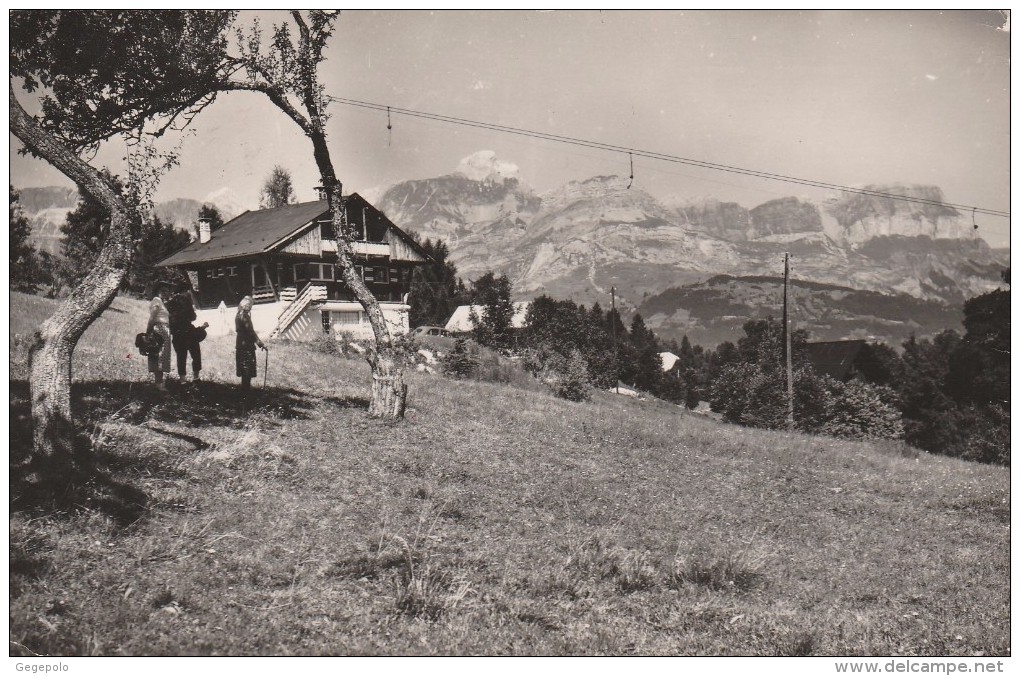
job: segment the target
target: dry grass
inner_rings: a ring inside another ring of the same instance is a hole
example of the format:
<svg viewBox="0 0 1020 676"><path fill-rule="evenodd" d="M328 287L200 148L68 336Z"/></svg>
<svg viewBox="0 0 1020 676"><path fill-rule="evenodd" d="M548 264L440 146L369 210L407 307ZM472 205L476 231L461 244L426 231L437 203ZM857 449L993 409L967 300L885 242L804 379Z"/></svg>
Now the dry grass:
<svg viewBox="0 0 1020 676"><path fill-rule="evenodd" d="M129 518L100 488L73 504L40 503L16 483L11 485L10 639L36 653L123 655L511 654L1000 655L1009 653L1009 470L887 447L722 425L663 404L599 395L580 405L511 385L414 375L407 419L392 425L367 418L368 365L295 345L277 345L270 353L269 387L243 394L236 388L231 341L210 339L203 346L210 383L157 394L140 364L124 359L145 310L118 299L115 312L89 332L75 356L75 404L106 472L143 496ZM12 336L12 454L24 440L27 391ZM14 294L12 334L30 332L22 318L42 315L39 300Z"/></svg>

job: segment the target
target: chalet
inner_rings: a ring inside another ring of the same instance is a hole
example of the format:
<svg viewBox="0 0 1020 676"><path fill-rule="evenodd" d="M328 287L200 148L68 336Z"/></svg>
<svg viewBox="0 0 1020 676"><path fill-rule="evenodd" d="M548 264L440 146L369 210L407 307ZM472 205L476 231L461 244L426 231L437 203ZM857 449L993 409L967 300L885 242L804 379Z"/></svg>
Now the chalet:
<svg viewBox="0 0 1020 676"><path fill-rule="evenodd" d="M457 307L445 325L445 329L454 334L464 335L470 333L474 328L474 323L471 318L472 311L479 318L483 316L485 305L464 305ZM514 313L511 320L511 329L520 330L526 325L527 313L530 306L530 301L513 303Z"/></svg>
<svg viewBox="0 0 1020 676"><path fill-rule="evenodd" d="M178 269L187 273L196 291L198 322L209 322L211 335L231 333L238 301L249 294L255 303L251 316L256 330L264 338L313 339L325 332L343 331L359 338L373 336L366 314L336 269L337 247L327 201L321 200L244 213L211 232L207 221L199 224L199 239L160 262L159 266ZM425 250L357 193L345 199L348 221L357 233L353 245L356 271L376 297L392 333L397 334L409 331L407 299L414 267L431 261Z"/></svg>
<svg viewBox="0 0 1020 676"><path fill-rule="evenodd" d="M674 366L679 359L679 356L671 352L660 352L659 355L661 362L661 367L664 372L668 372L672 370Z"/></svg>

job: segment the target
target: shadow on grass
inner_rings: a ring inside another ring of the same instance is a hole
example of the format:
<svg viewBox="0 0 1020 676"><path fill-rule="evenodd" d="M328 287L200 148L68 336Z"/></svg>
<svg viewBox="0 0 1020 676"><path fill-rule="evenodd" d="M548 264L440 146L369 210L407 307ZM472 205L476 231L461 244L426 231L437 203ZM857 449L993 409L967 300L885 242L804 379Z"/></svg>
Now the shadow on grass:
<svg viewBox="0 0 1020 676"><path fill-rule="evenodd" d="M11 382L10 413L10 482L9 503L11 512L50 513L68 513L83 509L93 509L106 514L123 526L138 520L147 508L148 497L143 491L124 481L114 478L102 465L92 447L91 439L72 427L69 421L59 420L54 423L51 444L53 454L45 458L31 458L30 451L33 442L27 387L18 388Z"/></svg>
<svg viewBox="0 0 1020 676"><path fill-rule="evenodd" d="M315 404L322 402L342 408L368 408L368 400L314 397L304 392L286 388L246 389L215 382L171 386L161 392L150 382L102 381L77 382L72 385L72 405L77 425L59 436L56 455L43 465L31 462L32 428L29 387L25 380L11 380L10 385L10 506L12 511L48 512L73 511L83 508L98 509L123 525L134 522L144 514L150 500L145 492L129 483L142 477L171 476L180 472L171 455L128 453L119 448L95 448L88 433L96 431L100 422L113 421L136 425L164 437L171 444L184 444L193 450L203 450L209 446L196 431L210 427L242 428L254 413L268 413L264 424L273 425L275 420L308 419ZM184 426L187 431L169 429L163 425ZM59 427L68 429L68 422Z"/></svg>
<svg viewBox="0 0 1020 676"><path fill-rule="evenodd" d="M273 416L284 420L307 419L318 398L294 389L273 387L244 390L237 386L216 382L203 382L185 385L169 383L166 391L157 390L152 382L91 381L73 384L72 401L79 419L85 424L115 416L122 421L133 423L149 421L183 425L191 428L210 427L240 427L252 412L262 410L271 412Z"/></svg>

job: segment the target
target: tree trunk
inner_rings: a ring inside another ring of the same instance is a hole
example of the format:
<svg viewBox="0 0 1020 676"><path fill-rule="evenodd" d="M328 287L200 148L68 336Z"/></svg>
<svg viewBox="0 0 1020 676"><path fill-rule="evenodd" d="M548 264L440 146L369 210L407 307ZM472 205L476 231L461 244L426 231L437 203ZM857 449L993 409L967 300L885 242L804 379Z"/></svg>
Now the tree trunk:
<svg viewBox="0 0 1020 676"><path fill-rule="evenodd" d="M372 393L369 411L370 416L392 419L403 418L406 406L407 386L404 380L403 359L391 336L379 303L354 268L354 252L346 231L347 225L344 219L340 185L333 176L334 191L330 191L330 202L333 206L333 225L337 234L338 250L338 262L341 267L342 278L365 310L372 328L375 340L375 349L371 352L368 360L372 368ZM324 174L324 186L327 178Z"/></svg>
<svg viewBox="0 0 1020 676"><path fill-rule="evenodd" d="M101 202L110 210L112 218L109 232L94 266L80 284L41 326L31 347L29 384L33 425L33 446L28 463L36 476L59 476L71 467L75 459L75 434L70 392L72 356L77 342L91 324L111 303L130 268L134 246L132 232L138 228L139 216L114 191L101 175L52 135L44 130L24 111L10 86L10 129L32 152L46 160L76 183L81 191Z"/></svg>
<svg viewBox="0 0 1020 676"><path fill-rule="evenodd" d="M407 386L404 380L403 359L391 336L379 303L360 276L356 274L352 239L343 204L342 187L336 176L327 145L321 117L317 109L309 105L311 122L306 132L313 144L313 154L319 169L323 186L326 190L338 249L337 253L342 277L366 312L375 337L375 349L368 359L372 369L372 395L369 411L371 416L391 419L403 418L406 406ZM314 91L314 82L307 85L310 91ZM311 101L311 97L306 97L306 103Z"/></svg>
<svg viewBox="0 0 1020 676"><path fill-rule="evenodd" d="M369 411L370 415L383 418L398 419L403 417L406 404L407 386L403 378L403 369L393 354L388 355L376 355L372 361L372 396Z"/></svg>
<svg viewBox="0 0 1020 676"><path fill-rule="evenodd" d="M29 381L33 427L33 449L30 462L41 473L61 473L74 462L74 422L70 398L72 357L76 344L90 325L110 305L127 273L131 258L131 238L127 237L127 242L113 242L113 227L98 262L77 288L39 328L30 351L30 370Z"/></svg>

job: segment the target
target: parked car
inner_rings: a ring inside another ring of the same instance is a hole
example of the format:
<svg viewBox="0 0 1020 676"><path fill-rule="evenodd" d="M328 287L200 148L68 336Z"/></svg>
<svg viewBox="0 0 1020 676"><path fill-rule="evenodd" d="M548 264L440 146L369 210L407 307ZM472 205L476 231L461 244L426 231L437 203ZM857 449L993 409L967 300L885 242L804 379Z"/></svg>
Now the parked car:
<svg viewBox="0 0 1020 676"><path fill-rule="evenodd" d="M411 335L417 338L428 336L437 336L450 337L450 332L443 327L426 325L417 327L411 331Z"/></svg>

